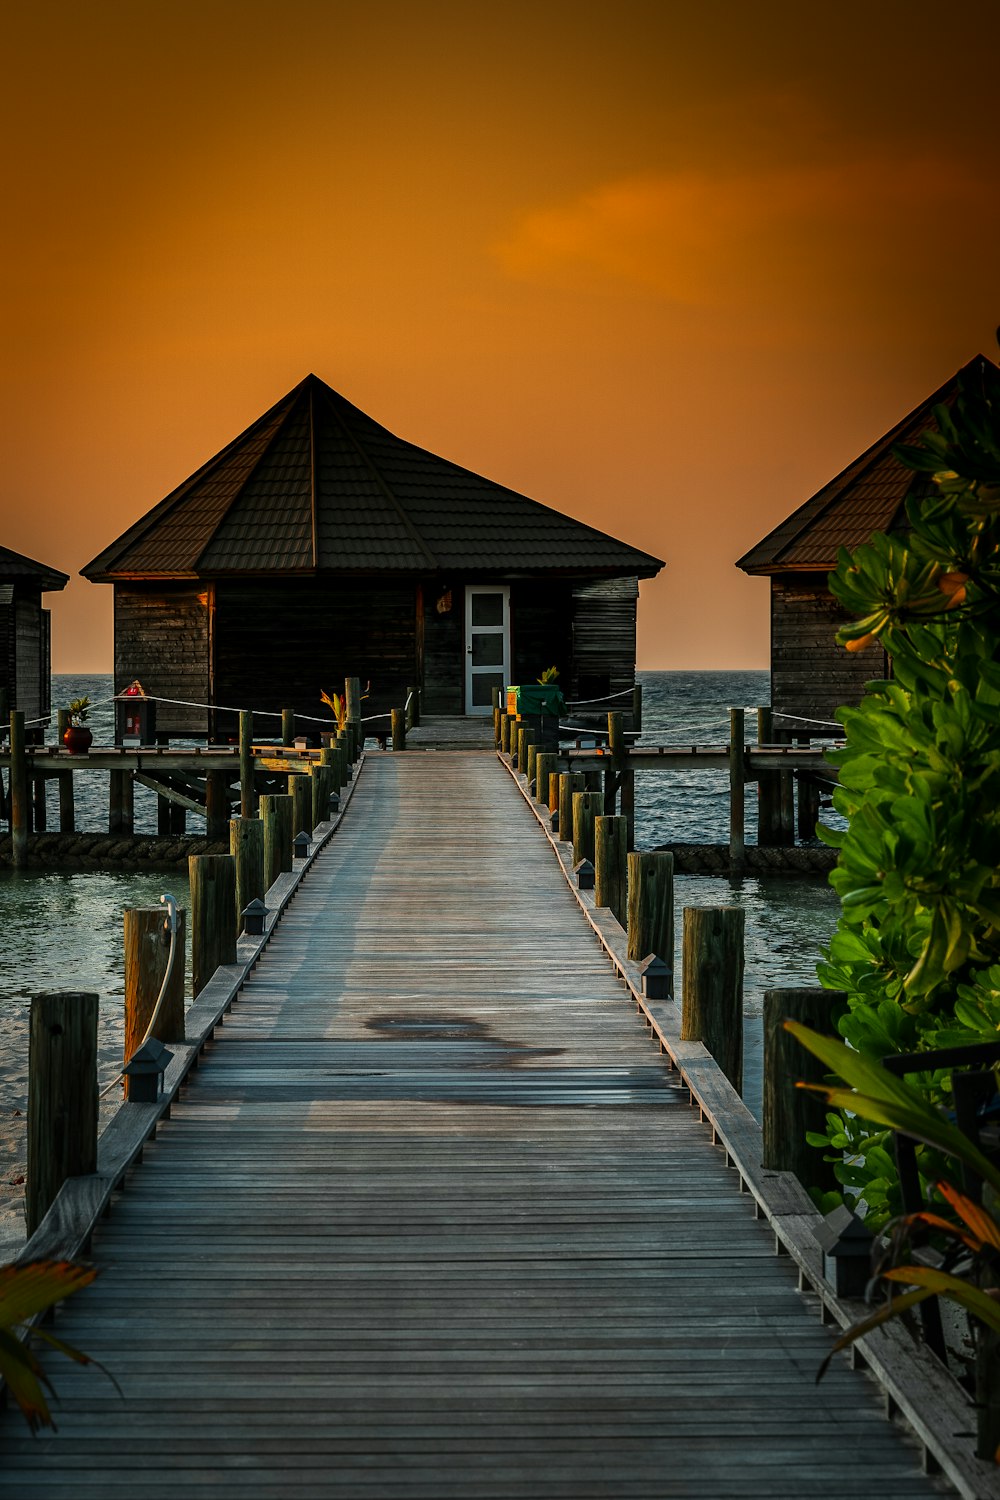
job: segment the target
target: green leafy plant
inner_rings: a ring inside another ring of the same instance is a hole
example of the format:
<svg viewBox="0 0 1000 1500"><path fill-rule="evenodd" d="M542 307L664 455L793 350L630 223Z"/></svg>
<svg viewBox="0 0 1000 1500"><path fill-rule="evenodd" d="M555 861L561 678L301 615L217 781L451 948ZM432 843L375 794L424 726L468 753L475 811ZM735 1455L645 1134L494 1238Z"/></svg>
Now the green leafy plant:
<svg viewBox="0 0 1000 1500"><path fill-rule="evenodd" d="M66 1261L39 1261L20 1267L9 1265L0 1268L0 1375L33 1432L42 1426L55 1426L44 1392L52 1388L31 1345L32 1340L39 1339L78 1363L92 1363L89 1357L60 1340L47 1330L35 1326L25 1335L31 1320L92 1282L98 1271Z"/></svg>
<svg viewBox="0 0 1000 1500"><path fill-rule="evenodd" d="M935 408L936 431L927 432L920 446L897 449L897 456L920 476L906 504L906 530L876 536L852 553L842 550L829 587L855 619L837 637L849 651L879 640L892 659L892 679L870 683L861 705L837 713L846 729L846 747L831 753L841 776L833 804L847 820L846 831L820 830L840 854L831 881L841 898L841 920L818 971L822 983L848 993L848 1010L838 1027L851 1046L867 1058L995 1039L1000 1029L1000 401L1000 370L982 360L962 381L953 406ZM827 1146L840 1182L860 1194L873 1229L899 1214L903 1206L886 1132L834 1109L814 1143ZM928 1071L915 1084L929 1104L949 1106L950 1075ZM942 1161L931 1143L919 1148L920 1169L929 1182L941 1177Z"/></svg>
<svg viewBox="0 0 1000 1500"><path fill-rule="evenodd" d="M347 723L347 701L346 694L331 693L321 690L320 697L321 701L332 709L339 731L343 732ZM359 698L361 702L370 696L370 681Z"/></svg>
<svg viewBox="0 0 1000 1500"><path fill-rule="evenodd" d="M543 670L542 674L537 679L538 683L544 685L549 685L555 683L560 675L557 667L554 665Z"/></svg>
<svg viewBox="0 0 1000 1500"><path fill-rule="evenodd" d="M71 701L67 708L73 725L83 725L89 716L90 702L89 696L82 696Z"/></svg>

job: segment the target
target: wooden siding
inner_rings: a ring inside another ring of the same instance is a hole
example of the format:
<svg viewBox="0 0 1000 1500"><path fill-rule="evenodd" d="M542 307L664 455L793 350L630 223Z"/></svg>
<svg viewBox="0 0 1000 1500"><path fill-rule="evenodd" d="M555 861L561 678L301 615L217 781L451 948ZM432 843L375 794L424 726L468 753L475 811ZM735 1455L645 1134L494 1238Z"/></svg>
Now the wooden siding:
<svg viewBox="0 0 1000 1500"><path fill-rule="evenodd" d="M462 715L464 711L464 616L465 579L444 581L433 579L423 583L423 649L422 712L443 715ZM437 603L448 589L451 594L451 608L445 613L438 612Z"/></svg>
<svg viewBox="0 0 1000 1500"><path fill-rule="evenodd" d="M514 582L511 587L512 681L516 683L534 683L546 668L555 665L560 671L559 684L565 684L571 671L572 643L571 624L572 612L571 585L554 579Z"/></svg>
<svg viewBox="0 0 1000 1500"><path fill-rule="evenodd" d="M11 708L16 707L16 667L14 655L15 632L14 627L13 586L0 584L0 688L5 689L8 695L8 703Z"/></svg>
<svg viewBox="0 0 1000 1500"><path fill-rule="evenodd" d="M288 707L303 715L323 715L325 710L319 696L322 690L341 690L346 676L356 676L372 686L362 711L365 717L404 705L406 688L416 680L417 637L415 585L411 581L311 579L293 580L219 580L215 587L214 648L215 701L227 705L273 711ZM231 720L219 715L220 730L225 731Z"/></svg>
<svg viewBox="0 0 1000 1500"><path fill-rule="evenodd" d="M625 691L634 685L635 676L638 582L635 577L625 577L579 585L572 590L572 663L567 696L580 699Z"/></svg>
<svg viewBox="0 0 1000 1500"><path fill-rule="evenodd" d="M857 704L863 695L865 682L886 675L886 656L879 645L854 654L837 645L834 634L847 617L817 576L805 578L786 575L771 579L771 706L776 712L829 721L839 706Z"/></svg>
<svg viewBox="0 0 1000 1500"><path fill-rule="evenodd" d="M120 691L137 677L148 694L203 703L208 700L210 688L208 591L205 584L135 584L115 586L115 691ZM157 706L157 732L178 735L206 733L208 718L204 710L159 702Z"/></svg>
<svg viewBox="0 0 1000 1500"><path fill-rule="evenodd" d="M39 601L21 598L16 601L14 609L15 637L14 647L16 680L16 707L24 713L27 722L36 719L42 714L41 669L42 647L41 611Z"/></svg>

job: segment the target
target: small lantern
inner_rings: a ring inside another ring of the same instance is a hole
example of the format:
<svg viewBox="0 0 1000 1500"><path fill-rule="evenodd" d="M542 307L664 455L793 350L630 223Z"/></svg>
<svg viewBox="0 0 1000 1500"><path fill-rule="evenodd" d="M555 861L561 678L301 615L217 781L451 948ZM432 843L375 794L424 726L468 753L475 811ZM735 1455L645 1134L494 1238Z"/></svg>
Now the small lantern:
<svg viewBox="0 0 1000 1500"><path fill-rule="evenodd" d="M115 743L121 746L135 746L152 743L155 735L155 700L148 697L139 681L135 680L115 698Z"/></svg>
<svg viewBox="0 0 1000 1500"><path fill-rule="evenodd" d="M582 890L593 889L595 884L595 869L593 863L588 859L584 858L579 861L574 868L574 873L576 877L578 888Z"/></svg>
<svg viewBox="0 0 1000 1500"><path fill-rule="evenodd" d="M267 910L264 902L259 898L254 898L241 913L243 924L244 933L249 936L263 935Z"/></svg>
<svg viewBox="0 0 1000 1500"><path fill-rule="evenodd" d="M551 810L551 830L554 832L558 832L559 828L559 811L557 807L556 809Z"/></svg>
<svg viewBox="0 0 1000 1500"><path fill-rule="evenodd" d="M643 962L641 969L643 997L649 999L671 999L673 984L673 972L659 955L652 954Z"/></svg>
<svg viewBox="0 0 1000 1500"><path fill-rule="evenodd" d="M302 859L307 859L311 845L311 840L309 834L303 830L294 837L293 844L293 848L295 853L295 857Z"/></svg>
<svg viewBox="0 0 1000 1500"><path fill-rule="evenodd" d="M331 817L339 813L340 807L340 792L331 792L329 799L329 809Z"/></svg>
<svg viewBox="0 0 1000 1500"><path fill-rule="evenodd" d="M860 1218L843 1203L826 1216L815 1237L823 1253L824 1277L838 1297L862 1298L871 1273L870 1266L873 1237Z"/></svg>
<svg viewBox="0 0 1000 1500"><path fill-rule="evenodd" d="M131 1102L142 1103L155 1103L158 1098L163 1074L173 1055L160 1041L150 1038L135 1054L122 1071L128 1082L128 1097Z"/></svg>

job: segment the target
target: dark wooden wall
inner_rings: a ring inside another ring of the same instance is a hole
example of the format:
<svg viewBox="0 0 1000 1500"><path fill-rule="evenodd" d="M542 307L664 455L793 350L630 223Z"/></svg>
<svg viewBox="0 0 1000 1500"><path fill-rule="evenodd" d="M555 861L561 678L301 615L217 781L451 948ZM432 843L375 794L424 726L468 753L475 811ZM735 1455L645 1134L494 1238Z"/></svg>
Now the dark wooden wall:
<svg viewBox="0 0 1000 1500"><path fill-rule="evenodd" d="M6 689L9 708L23 712L27 721L36 720L50 711L50 612L42 608L40 590L17 582L0 586L0 687ZM44 739L44 727L33 723L28 730L30 740Z"/></svg>
<svg viewBox="0 0 1000 1500"><path fill-rule="evenodd" d="M638 581L634 576L575 585L572 597L572 667L567 696L573 699L602 697L632 689L635 680Z"/></svg>
<svg viewBox="0 0 1000 1500"><path fill-rule="evenodd" d="M512 683L534 683L548 667L555 665L559 670L558 684L564 689L572 671L572 585L566 581L557 579L533 580L514 581L511 586Z"/></svg>
<svg viewBox="0 0 1000 1500"><path fill-rule="evenodd" d="M825 575L780 575L771 579L771 703L773 711L833 722L834 709L843 705L856 705L863 695L866 681L885 676L887 670L885 652L877 645L853 654L836 644L835 633L848 617L826 588Z"/></svg>
<svg viewBox="0 0 1000 1500"><path fill-rule="evenodd" d="M420 591L423 601L422 630L422 711L429 714L461 715L465 712L464 701L465 648L464 637L465 581L453 578L446 580L425 580ZM450 608L443 610L437 606L450 593Z"/></svg>
<svg viewBox="0 0 1000 1500"><path fill-rule="evenodd" d="M210 695L210 642L211 590L206 583L115 584L115 692L119 692L137 678L148 694L205 703ZM205 710L157 703L156 732L179 735L207 733L208 716Z"/></svg>

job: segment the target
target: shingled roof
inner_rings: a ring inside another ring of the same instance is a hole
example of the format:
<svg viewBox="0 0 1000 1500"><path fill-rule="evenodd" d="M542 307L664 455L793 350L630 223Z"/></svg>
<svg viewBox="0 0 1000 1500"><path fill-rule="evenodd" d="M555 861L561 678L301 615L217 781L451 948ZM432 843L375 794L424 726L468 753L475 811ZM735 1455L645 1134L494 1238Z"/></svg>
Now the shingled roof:
<svg viewBox="0 0 1000 1500"><path fill-rule="evenodd" d="M659 559L396 437L311 374L265 414L80 571L94 582L139 577L212 577L231 574L420 573L461 570L652 576L664 565Z"/></svg>
<svg viewBox="0 0 1000 1500"><path fill-rule="evenodd" d="M68 575L4 547L0 547L0 580L11 582L18 580L29 582L43 591L58 591L64 589L70 579Z"/></svg>
<svg viewBox="0 0 1000 1500"><path fill-rule="evenodd" d="M736 565L748 574L767 575L788 571L830 571L835 567L840 546L853 550L877 531L889 531L902 524L906 497L927 488L928 478L905 467L893 454L895 444L917 442L922 434L934 427L933 408L941 404L950 405L956 394L960 377L977 374L989 362L980 354L898 423L887 433L739 559Z"/></svg>

